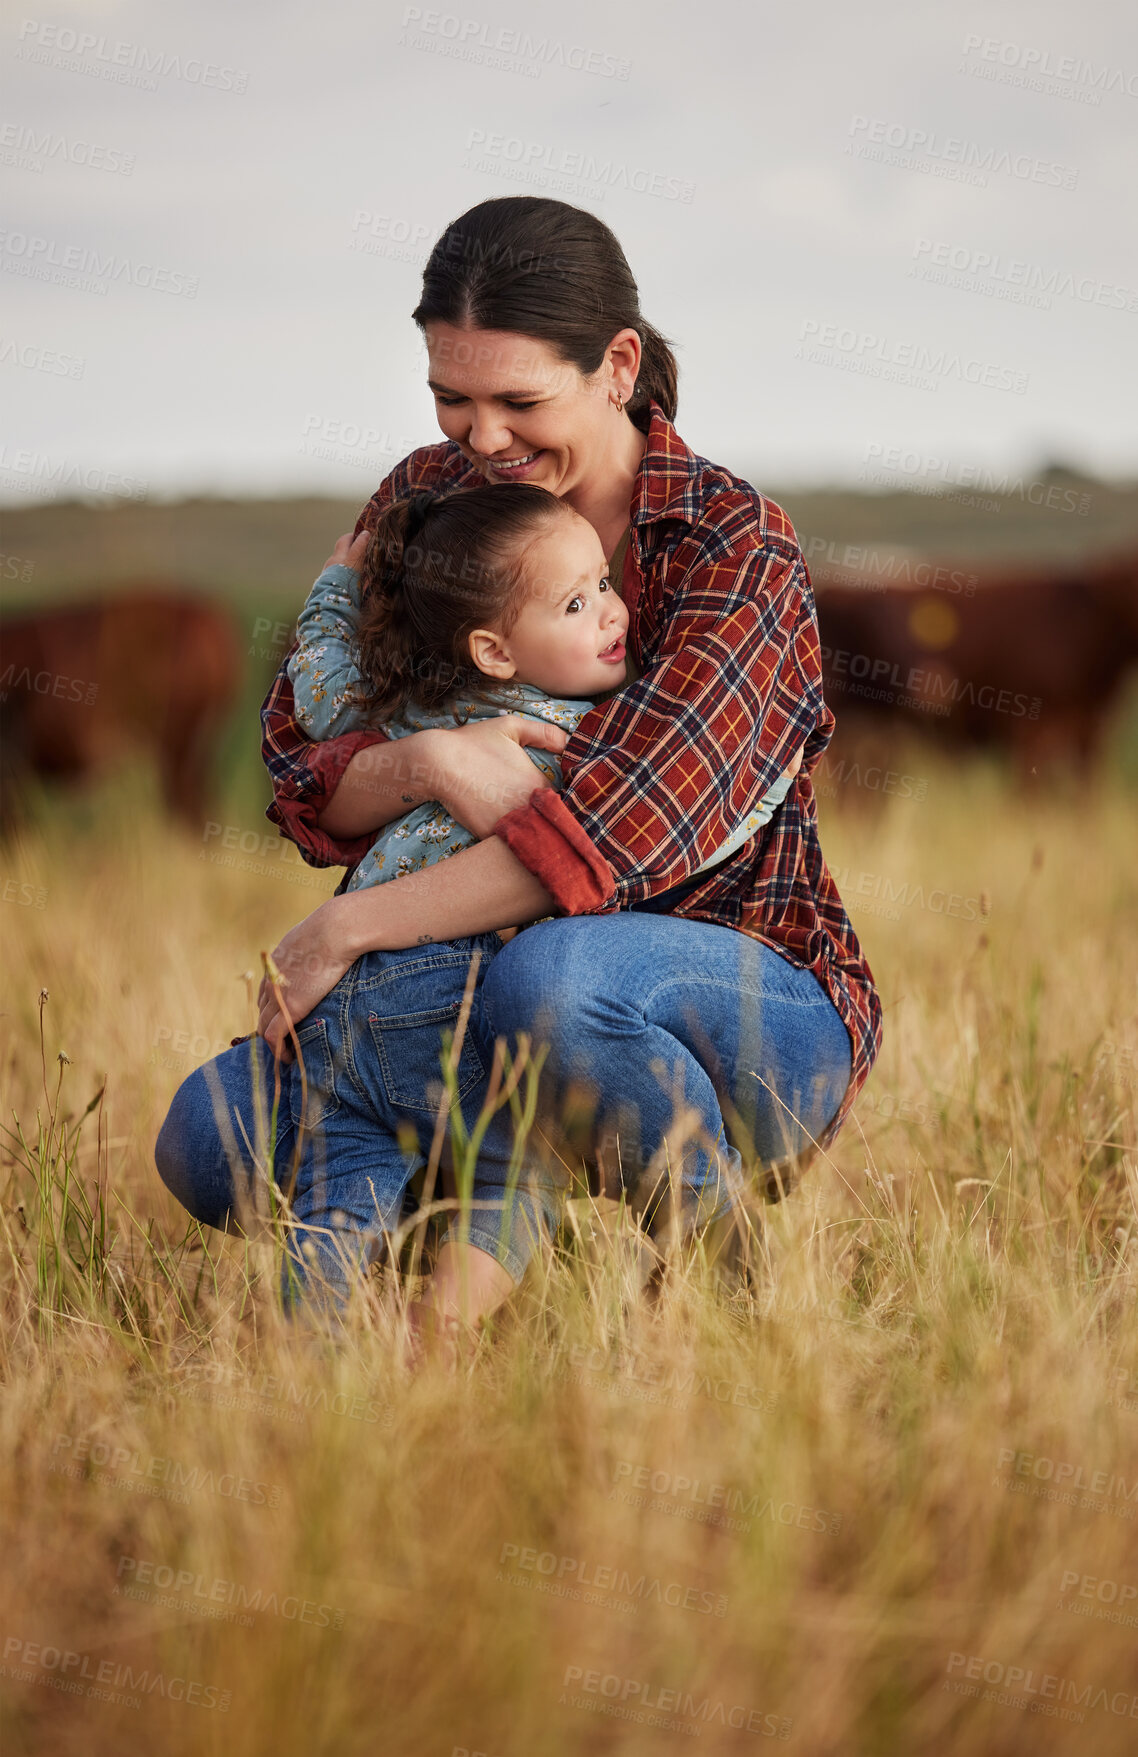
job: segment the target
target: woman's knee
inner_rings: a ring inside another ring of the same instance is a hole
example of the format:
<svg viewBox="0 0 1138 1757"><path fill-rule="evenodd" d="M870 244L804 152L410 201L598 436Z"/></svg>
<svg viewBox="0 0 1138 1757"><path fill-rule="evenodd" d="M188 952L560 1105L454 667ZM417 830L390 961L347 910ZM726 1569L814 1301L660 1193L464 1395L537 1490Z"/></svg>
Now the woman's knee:
<svg viewBox="0 0 1138 1757"><path fill-rule="evenodd" d="M581 917L538 924L519 934L492 960L483 988L483 1010L491 1036L540 1031L548 1040L558 1037L569 1020L579 1020L595 1007L613 999L615 975L610 959L596 956L597 926L608 918Z"/></svg>
<svg viewBox="0 0 1138 1757"><path fill-rule="evenodd" d="M770 1076L750 1095L754 1144L759 1157L764 1163L788 1162L813 1151L816 1142L837 1114L849 1085L852 1061L850 1038L835 1008L816 1009L816 1028L795 1059L783 1057L778 1068L767 1069Z"/></svg>

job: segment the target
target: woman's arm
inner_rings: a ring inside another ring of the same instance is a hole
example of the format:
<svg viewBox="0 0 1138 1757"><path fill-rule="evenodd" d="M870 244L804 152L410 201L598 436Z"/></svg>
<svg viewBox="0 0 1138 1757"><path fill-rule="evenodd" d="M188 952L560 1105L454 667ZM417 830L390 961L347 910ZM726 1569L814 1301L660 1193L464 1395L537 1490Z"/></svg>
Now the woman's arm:
<svg viewBox="0 0 1138 1757"><path fill-rule="evenodd" d="M473 833L489 839L435 867L352 897L331 899L287 935L276 952L293 970L292 1016L305 1017L364 950L394 948L531 921L554 910L568 914L617 906L683 882L804 751L806 772L833 725L822 698L818 633L806 568L791 531L696 568L668 624L656 661L643 677L584 718L564 755L565 795L539 785L523 806L507 811L500 799L478 799ZM464 823L453 773L438 789L443 803ZM261 1011L264 1030L275 1016L271 996ZM506 722L489 721L462 731L500 729Z"/></svg>
<svg viewBox="0 0 1138 1757"><path fill-rule="evenodd" d="M634 683L583 721L565 753L563 794L535 797L527 808L504 817L494 828L568 915L641 901L692 876L802 752L807 774L829 737L833 722L823 701L818 632L808 574L790 523L772 504L781 526L741 538L736 547L707 561L701 554L697 532L692 532L690 563L681 579L660 582L673 606L651 667ZM592 860L564 862L564 849L585 836Z"/></svg>
<svg viewBox="0 0 1138 1757"><path fill-rule="evenodd" d="M560 757L570 734L549 722L526 715L504 715L490 719L474 720L453 729L430 729L361 750L349 763L332 798L319 817L320 827L337 836L352 836L380 826L422 802L438 800L462 826L478 839L489 836L501 815L527 803L536 786L548 785L525 754L525 747L540 748Z"/></svg>
<svg viewBox="0 0 1138 1757"><path fill-rule="evenodd" d="M441 862L390 882L329 899L282 939L271 956L285 980L284 998L294 1021L300 1022L325 996L365 951L395 949L464 937L535 920L552 912L551 895L498 838L491 837ZM284 1023L268 982L261 983L259 1033L288 1057Z"/></svg>
<svg viewBox="0 0 1138 1757"><path fill-rule="evenodd" d="M323 745L349 734L372 734L363 698L363 680L356 663L356 642L360 613L360 573L370 534L341 535L307 599L297 624L297 645L286 662L296 724L306 736ZM418 805L437 797L431 788L437 766L428 733L419 732L397 740L364 743L349 760L329 800L315 815L315 825L326 837L346 840L366 837Z"/></svg>
<svg viewBox="0 0 1138 1757"><path fill-rule="evenodd" d="M379 829L419 805L438 798L439 763L435 751L436 732L426 729L397 740L389 739L360 747L342 770L334 791L314 818L317 826L326 836L345 842L373 834Z"/></svg>

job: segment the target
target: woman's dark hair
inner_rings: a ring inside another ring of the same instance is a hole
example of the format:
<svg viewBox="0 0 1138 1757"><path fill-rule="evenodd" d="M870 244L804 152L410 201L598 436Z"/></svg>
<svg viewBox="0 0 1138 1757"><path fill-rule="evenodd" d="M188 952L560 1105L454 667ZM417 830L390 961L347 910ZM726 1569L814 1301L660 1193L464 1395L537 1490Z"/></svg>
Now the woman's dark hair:
<svg viewBox="0 0 1138 1757"><path fill-rule="evenodd" d="M614 334L627 327L637 330L643 349L641 368L628 412L646 430L648 401L653 398L672 421L677 407L677 364L668 341L640 315L638 288L617 238L601 220L589 212L552 199L520 196L486 200L449 224L433 248L424 272L422 297L412 316L421 327L434 320L457 327L513 332L547 342L584 374L595 373Z"/></svg>
<svg viewBox="0 0 1138 1757"><path fill-rule="evenodd" d="M413 701L430 712L437 712L458 692L486 701L501 687L475 668L468 651L469 633L482 626L508 635L523 605L522 554L526 543L538 535L543 522L566 513L561 501L547 490L531 483L502 483L439 494L423 493L385 508L374 526L362 572L363 600L357 640L359 668L365 681L366 703L378 721L398 716Z"/></svg>

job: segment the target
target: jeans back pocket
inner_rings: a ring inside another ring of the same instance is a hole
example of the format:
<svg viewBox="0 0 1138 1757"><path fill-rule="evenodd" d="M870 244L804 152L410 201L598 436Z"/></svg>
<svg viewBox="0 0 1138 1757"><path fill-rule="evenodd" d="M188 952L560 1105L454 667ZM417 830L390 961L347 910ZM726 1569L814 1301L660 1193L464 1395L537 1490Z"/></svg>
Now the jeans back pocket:
<svg viewBox="0 0 1138 1757"><path fill-rule="evenodd" d="M470 954L433 955L401 968L396 981L377 984L368 994L368 1024L387 1098L393 1111L414 1116L435 1115L444 1089L442 1065L445 1031L457 1032ZM488 1076L476 1019L477 995L463 1038L456 1073L457 1096L461 1102Z"/></svg>

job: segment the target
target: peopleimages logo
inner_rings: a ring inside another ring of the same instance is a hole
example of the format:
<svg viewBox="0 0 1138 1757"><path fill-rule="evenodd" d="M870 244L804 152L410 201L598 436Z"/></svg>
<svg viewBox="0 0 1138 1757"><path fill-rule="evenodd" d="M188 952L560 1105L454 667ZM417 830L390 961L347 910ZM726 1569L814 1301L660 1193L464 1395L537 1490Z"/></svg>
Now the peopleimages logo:
<svg viewBox="0 0 1138 1757"><path fill-rule="evenodd" d="M30 582L35 572L35 564L31 559L0 552L0 579L18 579L25 583Z"/></svg>
<svg viewBox="0 0 1138 1757"><path fill-rule="evenodd" d="M119 1558L112 1596L134 1597L149 1602L160 1600L162 1595L171 1595L168 1603L200 1615L219 1616L226 1620L242 1620L242 1626L252 1626L251 1618L259 1613L319 1628L342 1629L344 1621L343 1609L294 1594L249 1587L242 1582L204 1575L187 1569L177 1569L159 1561L122 1554Z"/></svg>
<svg viewBox="0 0 1138 1757"><path fill-rule="evenodd" d="M1105 1687L1080 1686L1073 1680L1049 1673L1039 1673L1033 1668L954 1652L949 1657L946 1667L946 1678L983 1682L1011 1694L1005 1705L1031 1708L1033 1712L1066 1719L1073 1718L1071 1712L1063 1713L1062 1704L1070 1704L1074 1710L1102 1709L1117 1716L1138 1719L1138 1695L1127 1691L1108 1692Z"/></svg>
<svg viewBox="0 0 1138 1757"><path fill-rule="evenodd" d="M637 1677L625 1677L569 1664L562 1677L561 1705L573 1707L611 1706L622 1719L679 1731L689 1730L679 1723L688 1722L692 1733L699 1737L703 1727L717 1724L764 1737L789 1739L793 1725L791 1719L742 1704L733 1704L676 1684L669 1688Z"/></svg>
<svg viewBox="0 0 1138 1757"><path fill-rule="evenodd" d="M1081 1496L1087 1497L1086 1505L1100 1499L1108 1506L1116 1502L1123 1517L1133 1518L1138 1507L1138 1474L1129 1479L1105 1469L1084 1469L1083 1465L1055 1459L1010 1447L1002 1447L998 1456L998 1468L1012 1467L1012 1474L1003 1482L997 1476L996 1485L1020 1488L1014 1477L1033 1479L1022 1489L1077 1505ZM1034 1485L1047 1485L1045 1489Z"/></svg>
<svg viewBox="0 0 1138 1757"><path fill-rule="evenodd" d="M122 150L14 122L0 125L0 160L14 168L42 172L46 161L54 160L108 172L131 175L135 164L135 155Z"/></svg>
<svg viewBox="0 0 1138 1757"><path fill-rule="evenodd" d="M1092 504L1092 496L1062 484L1000 473L983 464L955 462L945 458L872 442L867 449L865 464L859 472L860 480L879 486L896 486L897 476L906 478L903 485L908 492L941 496L944 489L962 489L1019 501L1049 510L1088 515Z"/></svg>
<svg viewBox="0 0 1138 1757"><path fill-rule="evenodd" d="M920 341L901 341L839 324L810 319L803 321L796 358L935 391L941 382L954 381L1023 395L1029 385L1029 375L1008 366L969 358L942 346L936 348Z"/></svg>
<svg viewBox="0 0 1138 1757"><path fill-rule="evenodd" d="M435 229L423 222L357 208L352 216L349 248L356 252L383 257L421 267L426 263Z"/></svg>
<svg viewBox="0 0 1138 1757"><path fill-rule="evenodd" d="M7 478L12 486L27 494L56 498L68 493L105 496L123 499L144 500L148 493L148 484L142 480L65 459L58 459L26 449L11 451L0 442L0 474Z"/></svg>
<svg viewBox="0 0 1138 1757"><path fill-rule="evenodd" d="M58 1434L53 1442L51 1471L137 1492L159 1495L160 1487L170 1489L172 1497L185 1505L189 1494L202 1492L274 1509L281 1504L281 1488L229 1472L218 1472L171 1458L141 1453L136 1449L94 1439L89 1433L76 1436ZM101 1473L104 1465L118 1475L106 1476Z"/></svg>
<svg viewBox="0 0 1138 1757"><path fill-rule="evenodd" d="M111 282L120 282L161 293L196 298L199 279L165 267L113 254L105 255L95 248L66 244L38 235L0 229L0 270L105 296Z"/></svg>
<svg viewBox="0 0 1138 1757"><path fill-rule="evenodd" d="M899 880L889 875L866 870L854 873L847 867L832 870L831 874L840 891L847 908L893 920L901 920L900 909L914 907L968 922L986 918L989 912L984 896L970 897L938 887L926 891L924 885L911 881Z"/></svg>
<svg viewBox="0 0 1138 1757"><path fill-rule="evenodd" d="M987 188L989 174L1005 174L1023 181L1074 191L1078 182L1079 170L1029 154L979 144L959 137L938 135L936 131L898 121L856 115L851 118L846 154Z"/></svg>
<svg viewBox="0 0 1138 1757"><path fill-rule="evenodd" d="M632 63L601 50L545 36L530 36L528 32L449 13L409 6L403 12L400 46L428 51L536 79L548 65L627 82Z"/></svg>
<svg viewBox="0 0 1138 1757"><path fill-rule="evenodd" d="M1138 72L1104 64L1099 67L1079 57L1053 54L1052 50L969 33L963 43L964 60L958 71L1007 83L1012 83L1049 95L1074 98L1081 102L1097 105L1104 93L1115 93L1138 97Z"/></svg>
<svg viewBox="0 0 1138 1757"><path fill-rule="evenodd" d="M82 378L85 370L86 359L34 344L18 343L13 339L0 337L0 364L10 364L29 370L41 371L53 376L64 376L74 379Z"/></svg>
<svg viewBox="0 0 1138 1757"><path fill-rule="evenodd" d="M1076 1570L1066 1570L1063 1574L1060 1587L1061 1602L1074 1588L1080 1598L1099 1602L1099 1606L1124 1605L1128 1602L1138 1603L1138 1584L1131 1582L1119 1582L1109 1578L1101 1578L1095 1575L1081 1574Z"/></svg>
<svg viewBox="0 0 1138 1757"><path fill-rule="evenodd" d="M908 550L880 549L815 535L803 540L802 551L812 576L844 584L851 572L860 575L857 584L868 593L885 592L890 585L913 586L969 597L975 594L978 576L926 560Z"/></svg>
<svg viewBox="0 0 1138 1757"><path fill-rule="evenodd" d="M849 758L835 759L824 753L812 772L811 779L815 798L837 798L841 788L858 787L888 796L906 798L919 803L927 797L928 779L889 769L883 769L877 764L862 765ZM863 1102L863 1108L874 1108L872 1101L867 1105Z"/></svg>
<svg viewBox="0 0 1138 1757"><path fill-rule="evenodd" d="M600 1564L583 1557L562 1555L512 1543L502 1544L498 1560L496 1583L536 1588L556 1596L620 1610L634 1610L645 1603L687 1610L701 1615L725 1618L728 1607L728 1597L695 1585L638 1574L614 1564Z"/></svg>
<svg viewBox="0 0 1138 1757"><path fill-rule="evenodd" d="M645 166L630 165L595 153L563 148L473 128L468 135L464 168L505 173L516 172L523 180L538 181L557 176L569 177L601 190L618 189L691 204L697 186L690 180L667 175Z"/></svg>
<svg viewBox="0 0 1138 1757"><path fill-rule="evenodd" d="M1053 298L1072 297L1081 303L1138 313L1138 291L1089 275L1080 275L961 244L919 238L914 247L915 264L908 275L966 291L975 291L1015 303L1025 303L1049 310Z"/></svg>
<svg viewBox="0 0 1138 1757"><path fill-rule="evenodd" d="M138 1709L143 1696L154 1696L200 1708L227 1712L231 1702L231 1691L211 1684L96 1657L92 1654L27 1640L19 1634L5 1637L2 1667L12 1681L49 1685L65 1693Z"/></svg>
<svg viewBox="0 0 1138 1757"><path fill-rule="evenodd" d="M746 1532L750 1531L752 1519L768 1518L771 1522L805 1531L837 1535L842 1523L842 1516L791 1501L777 1502L759 1492L749 1495L729 1485L643 1465L631 1460L618 1460L608 1497L639 1508Z"/></svg>
<svg viewBox="0 0 1138 1757"><path fill-rule="evenodd" d="M18 60L49 66L148 91L157 91L157 78L173 78L191 85L242 94L247 90L248 72L175 51L150 48L129 41L36 20L23 19L15 56Z"/></svg>
<svg viewBox="0 0 1138 1757"><path fill-rule="evenodd" d="M0 676L0 702L6 702L12 690L45 696L50 695L57 700L93 705L98 695L98 682L78 678L44 669L33 674L27 666L18 670L12 661Z"/></svg>

